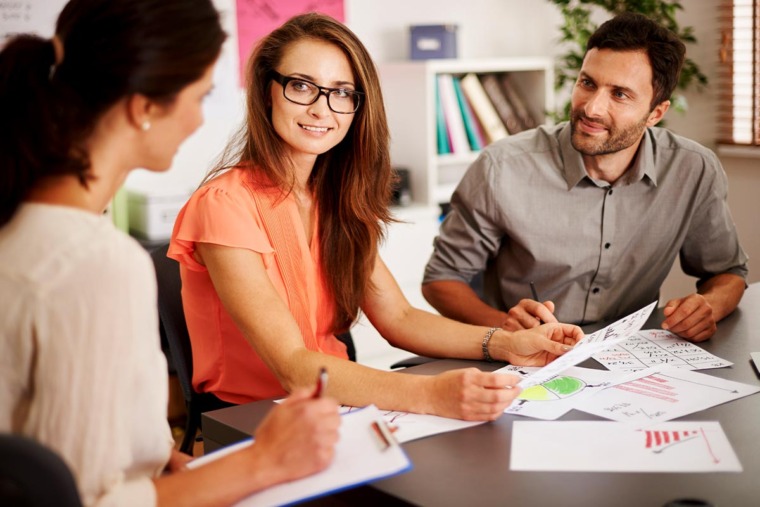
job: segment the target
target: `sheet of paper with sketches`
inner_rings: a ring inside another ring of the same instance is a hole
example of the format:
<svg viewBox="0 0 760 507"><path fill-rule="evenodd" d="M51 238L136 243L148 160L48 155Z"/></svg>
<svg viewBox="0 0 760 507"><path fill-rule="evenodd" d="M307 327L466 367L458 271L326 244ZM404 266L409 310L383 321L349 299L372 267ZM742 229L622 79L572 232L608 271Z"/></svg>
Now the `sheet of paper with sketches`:
<svg viewBox="0 0 760 507"><path fill-rule="evenodd" d="M760 387L727 380L693 371L660 366L638 371L647 375L597 392L594 397L582 400L573 408L592 414L617 421L642 423L668 420L680 417L746 396L760 392Z"/></svg>
<svg viewBox="0 0 760 507"><path fill-rule="evenodd" d="M628 381L641 375L603 370L577 367L571 367L544 383L525 388L514 402L504 411L505 413L547 420L557 419L575 407L578 403L611 386ZM540 369L536 367L522 367L509 365L493 373L508 373L522 376L526 376Z"/></svg>
<svg viewBox="0 0 760 507"><path fill-rule="evenodd" d="M652 366L662 365L691 370L719 368L732 365L733 363L715 356L696 345L668 331L652 329L640 331L626 340L603 351L593 355L594 359L610 370L633 371L639 370Z"/></svg>
<svg viewBox="0 0 760 507"><path fill-rule="evenodd" d="M253 494L237 504L237 507L253 507L282 505L320 496L411 470L411 463L405 453L390 432L379 431L373 423L385 425L381 412L372 405L343 415L340 430L340 439L336 446L334 461L326 470L308 477L272 487L261 492ZM252 444L251 439L191 461L189 468L201 466L233 451Z"/></svg>
<svg viewBox="0 0 760 507"><path fill-rule="evenodd" d="M649 305L621 319L598 331L587 335L575 345L573 349L537 371L526 377L519 385L524 388L544 383L563 371L624 340L641 329L656 305L656 301Z"/></svg>
<svg viewBox="0 0 760 507"><path fill-rule="evenodd" d="M400 411L381 411L384 419L393 432L394 436L398 442L403 443L422 438L438 434L463 429L485 423L482 421L467 421L442 417L433 415L419 414ZM346 413L361 409L355 407L341 406L341 412Z"/></svg>
<svg viewBox="0 0 760 507"><path fill-rule="evenodd" d="M742 467L719 422L672 422L641 426L601 421L514 421L512 433L510 469L524 471L640 472L742 472Z"/></svg>

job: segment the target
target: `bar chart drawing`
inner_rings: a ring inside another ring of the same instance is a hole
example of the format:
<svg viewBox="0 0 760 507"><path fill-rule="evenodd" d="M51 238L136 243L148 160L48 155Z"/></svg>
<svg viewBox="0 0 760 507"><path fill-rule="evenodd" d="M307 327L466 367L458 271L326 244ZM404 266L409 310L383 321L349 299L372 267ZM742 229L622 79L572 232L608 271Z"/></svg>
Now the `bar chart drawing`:
<svg viewBox="0 0 760 507"><path fill-rule="evenodd" d="M685 430L640 430L645 436L645 448L652 451L655 454L660 454L672 448L694 440L702 441L711 459L715 463L719 463L720 461L713 451L707 436L702 428L696 428Z"/></svg>
<svg viewBox="0 0 760 507"><path fill-rule="evenodd" d="M604 421L514 421L512 431L510 470L555 471L635 472L649 473L662 472L679 473L702 472L742 472L742 466L719 421L685 421L640 425L611 423Z"/></svg>

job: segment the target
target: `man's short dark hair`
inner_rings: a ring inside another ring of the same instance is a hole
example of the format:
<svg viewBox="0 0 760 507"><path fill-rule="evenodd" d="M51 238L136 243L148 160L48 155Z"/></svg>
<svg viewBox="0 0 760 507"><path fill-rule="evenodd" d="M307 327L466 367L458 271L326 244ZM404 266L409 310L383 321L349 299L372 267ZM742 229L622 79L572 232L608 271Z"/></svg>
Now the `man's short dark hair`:
<svg viewBox="0 0 760 507"><path fill-rule="evenodd" d="M652 109L660 103L669 99L678 82L680 73L684 62L686 49L684 44L675 33L642 14L626 12L618 15L602 24L592 35L587 42L586 52L594 48L601 49L609 49L617 51L631 51L644 50L647 54L653 72L652 84L654 92L653 99L650 105Z"/></svg>

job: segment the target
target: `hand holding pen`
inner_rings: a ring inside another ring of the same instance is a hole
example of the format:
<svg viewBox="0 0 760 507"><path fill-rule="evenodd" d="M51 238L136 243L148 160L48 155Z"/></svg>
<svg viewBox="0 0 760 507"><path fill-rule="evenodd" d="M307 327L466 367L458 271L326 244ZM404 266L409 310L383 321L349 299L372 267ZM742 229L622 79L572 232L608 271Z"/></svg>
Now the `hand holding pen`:
<svg viewBox="0 0 760 507"><path fill-rule="evenodd" d="M541 302L537 291L534 282L529 283L531 292L532 299L527 298L523 299L516 305L507 311L507 317L501 327L509 331L515 331L534 328L544 323L554 323L558 322L554 314L555 307L553 301L547 301Z"/></svg>
<svg viewBox="0 0 760 507"><path fill-rule="evenodd" d="M538 295L535 285L533 281L530 281L529 283L533 300L540 303L541 301ZM539 325L545 323L545 320L543 320L538 316L537 316L539 324ZM553 302L552 304L552 314L553 312Z"/></svg>
<svg viewBox="0 0 760 507"><path fill-rule="evenodd" d="M327 377L327 370L322 368L318 376L316 388L303 387L295 390L281 404L276 404L256 430L256 444L248 449L259 454L263 469L276 476L276 482L290 481L314 473L327 467L333 459L335 446L338 440L341 420L337 402L333 399L325 396Z"/></svg>
<svg viewBox="0 0 760 507"><path fill-rule="evenodd" d="M326 367L321 367L319 373L315 390L311 398L317 399L322 397L325 391L327 383L328 377Z"/></svg>

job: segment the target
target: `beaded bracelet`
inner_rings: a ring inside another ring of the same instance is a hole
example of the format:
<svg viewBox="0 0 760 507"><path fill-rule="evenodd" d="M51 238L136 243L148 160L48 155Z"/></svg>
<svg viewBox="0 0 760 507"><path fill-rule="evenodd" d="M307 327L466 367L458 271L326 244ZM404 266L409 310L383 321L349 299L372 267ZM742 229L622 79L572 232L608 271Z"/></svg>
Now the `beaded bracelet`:
<svg viewBox="0 0 760 507"><path fill-rule="evenodd" d="M483 357L486 361L490 362L494 361L489 352L488 347L489 342L492 336L496 331L501 328L495 327L491 327L487 332L482 342L482 349Z"/></svg>

